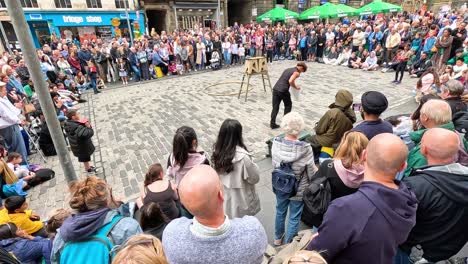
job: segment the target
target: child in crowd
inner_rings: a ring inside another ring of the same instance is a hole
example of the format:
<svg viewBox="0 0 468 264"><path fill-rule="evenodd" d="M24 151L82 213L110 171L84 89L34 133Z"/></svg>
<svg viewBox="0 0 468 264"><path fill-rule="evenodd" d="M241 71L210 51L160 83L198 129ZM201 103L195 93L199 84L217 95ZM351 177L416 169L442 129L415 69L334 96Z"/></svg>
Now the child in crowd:
<svg viewBox="0 0 468 264"><path fill-rule="evenodd" d="M65 220L70 216L72 212L68 209L59 208L61 209L56 209L49 213L49 217L47 221L46 230L48 234L52 237L54 237L57 232L57 231L62 225Z"/></svg>
<svg viewBox="0 0 468 264"><path fill-rule="evenodd" d="M78 159L78 161L83 163L86 171L90 174L95 174L98 170L90 164L91 156L94 152L95 148L91 139L94 134L94 132L88 119L82 119L79 113L76 109L69 109L66 115L68 120L66 122L64 127L68 137L71 149L73 153Z"/></svg>
<svg viewBox="0 0 468 264"><path fill-rule="evenodd" d="M184 66L180 57L181 56L177 56L176 59L176 66L177 74L179 75L183 75L184 71Z"/></svg>
<svg viewBox="0 0 468 264"><path fill-rule="evenodd" d="M410 137L410 133L413 132L413 122L410 117L401 115L403 116L392 116L385 119L387 121L392 125L393 129L393 134L399 136L402 140L408 147L410 149L414 147L414 143L411 139Z"/></svg>
<svg viewBox="0 0 468 264"><path fill-rule="evenodd" d="M150 63L149 66L149 73L150 79L157 79L156 73L154 67L152 63Z"/></svg>
<svg viewBox="0 0 468 264"><path fill-rule="evenodd" d="M440 83L443 84L444 84L448 81L453 78L454 73L453 70L453 66L451 65L447 65L446 69L445 67L445 72L440 77Z"/></svg>
<svg viewBox="0 0 468 264"><path fill-rule="evenodd" d="M459 58L456 60L456 64L453 67L453 76L452 78L456 80L460 80L462 76L467 70L467 66L464 62L464 60L463 58Z"/></svg>
<svg viewBox="0 0 468 264"><path fill-rule="evenodd" d="M242 65L243 65L245 61L245 47L242 45L241 44L238 50L239 59L239 63Z"/></svg>
<svg viewBox="0 0 468 264"><path fill-rule="evenodd" d="M12 170L19 179L23 179L27 181L35 177L35 176L34 172L30 172L29 169L23 166L20 166L23 160L21 154L14 152L12 152L8 154L7 163L8 167Z"/></svg>
<svg viewBox="0 0 468 264"><path fill-rule="evenodd" d="M121 79L124 86L128 85L128 81L127 70L126 65L123 59L121 58L119 58L118 63L119 72L119 76Z"/></svg>
<svg viewBox="0 0 468 264"><path fill-rule="evenodd" d="M178 74L176 64L175 62L170 62L168 66L168 70L171 74L172 75L176 75Z"/></svg>
<svg viewBox="0 0 468 264"><path fill-rule="evenodd" d="M97 68L93 62L94 61L88 61L88 76L90 80L90 87L91 85L94 91L94 94L100 93L97 86Z"/></svg>
<svg viewBox="0 0 468 264"><path fill-rule="evenodd" d="M32 210L28 210L28 204L24 196L11 196L6 199L4 204L5 208L0 211L0 224L4 224L8 222L14 223L17 227L24 230L28 234L34 236L40 236L45 238L49 237L40 218L38 215L33 213Z"/></svg>
<svg viewBox="0 0 468 264"><path fill-rule="evenodd" d="M232 58L231 65L236 65L239 61L239 53L238 55L239 51L238 44L235 42L234 41L231 45L231 50Z"/></svg>

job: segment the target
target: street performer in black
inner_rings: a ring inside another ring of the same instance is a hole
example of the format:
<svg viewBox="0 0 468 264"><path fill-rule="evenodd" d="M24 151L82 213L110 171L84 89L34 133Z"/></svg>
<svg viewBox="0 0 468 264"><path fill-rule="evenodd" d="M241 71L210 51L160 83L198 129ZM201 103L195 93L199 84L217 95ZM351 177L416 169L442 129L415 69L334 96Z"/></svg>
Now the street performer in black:
<svg viewBox="0 0 468 264"><path fill-rule="evenodd" d="M299 62L295 67L286 69L282 74L279 79L276 83L273 88L273 96L272 101L273 107L271 115L270 127L273 129L279 128L279 125L276 124L276 117L279 111L281 101L285 102L284 103L284 115L291 112L292 106L291 95L289 91L290 88L300 90L300 87L296 86L295 81L300 75L302 73L307 71L307 65L303 62Z"/></svg>

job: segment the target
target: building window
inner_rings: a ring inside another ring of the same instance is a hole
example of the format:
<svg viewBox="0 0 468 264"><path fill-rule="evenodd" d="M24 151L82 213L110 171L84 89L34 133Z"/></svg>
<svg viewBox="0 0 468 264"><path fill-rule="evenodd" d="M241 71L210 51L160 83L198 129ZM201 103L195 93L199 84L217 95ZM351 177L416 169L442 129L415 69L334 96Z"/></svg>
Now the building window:
<svg viewBox="0 0 468 264"><path fill-rule="evenodd" d="M102 4L101 0L86 0L87 6L89 8L102 8Z"/></svg>
<svg viewBox="0 0 468 264"><path fill-rule="evenodd" d="M0 8L6 8L5 0L0 0Z"/></svg>
<svg viewBox="0 0 468 264"><path fill-rule="evenodd" d="M72 8L71 1L72 0L55 0L55 4L56 8Z"/></svg>
<svg viewBox="0 0 468 264"><path fill-rule="evenodd" d="M115 2L116 8L120 9L124 9L126 7L128 8L129 7L128 2L128 0L115 0Z"/></svg>
<svg viewBox="0 0 468 264"><path fill-rule="evenodd" d="M27 8L38 8L38 5L37 0L20 0L22 7Z"/></svg>

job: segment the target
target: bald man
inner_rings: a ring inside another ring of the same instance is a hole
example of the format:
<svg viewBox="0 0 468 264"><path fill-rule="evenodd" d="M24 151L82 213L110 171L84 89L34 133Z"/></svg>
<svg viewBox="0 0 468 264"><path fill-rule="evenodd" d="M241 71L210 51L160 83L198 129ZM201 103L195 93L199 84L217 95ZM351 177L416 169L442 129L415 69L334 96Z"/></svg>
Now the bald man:
<svg viewBox="0 0 468 264"><path fill-rule="evenodd" d="M363 154L363 159L365 163L364 181L356 193L333 200L327 210L322 224L318 230L318 235L312 240L307 249L319 251L328 262L336 264L365 263L392 264L397 251L398 245L404 242L415 223L417 202L415 196L404 184L395 180L395 175L405 168L408 151L406 145L397 137L388 133L383 133L372 138Z"/></svg>
<svg viewBox="0 0 468 264"><path fill-rule="evenodd" d="M246 216L242 218L229 219L225 214L223 209L224 195L219 177L215 170L206 165L200 165L190 169L178 186L181 202L190 213L194 215L193 220L184 217L173 220L165 229L163 235L163 247L167 258L170 264L195 263L221 263L226 264L253 263L261 263L267 244L267 237L264 229L258 220L252 216Z"/></svg>
<svg viewBox="0 0 468 264"><path fill-rule="evenodd" d="M408 176L413 168L417 168L425 166L428 164L426 159L421 152L421 140L426 131L429 129L437 127L446 129L452 131L456 131L452 119L452 114L450 105L445 100L433 99L426 102L421 108L420 121L421 123L426 129L415 131L409 134L411 139L415 144L415 147L411 149L410 153L409 153L407 162L408 164L405 172L405 176ZM462 143L465 153L460 152L459 161L464 165L468 165L468 157L466 153L468 149L468 143L464 138Z"/></svg>
<svg viewBox="0 0 468 264"><path fill-rule="evenodd" d="M422 257L432 263L448 259L460 251L468 241L468 233L465 228L468 221L468 168L455 162L459 144L459 136L454 132L440 128L431 128L424 134L421 144L421 151L428 161L428 166L414 171L404 181L416 195L419 202L417 213L416 225L411 231L406 242L401 245L398 255L398 263L408 263L409 255L412 251L418 250L423 252ZM422 246L416 248L416 244Z"/></svg>

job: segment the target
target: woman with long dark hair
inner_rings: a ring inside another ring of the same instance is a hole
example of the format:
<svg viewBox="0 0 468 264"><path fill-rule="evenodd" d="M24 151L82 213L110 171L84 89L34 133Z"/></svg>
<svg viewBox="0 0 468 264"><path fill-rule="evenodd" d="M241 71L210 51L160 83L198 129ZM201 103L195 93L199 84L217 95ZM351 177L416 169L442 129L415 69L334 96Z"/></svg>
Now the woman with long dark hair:
<svg viewBox="0 0 468 264"><path fill-rule="evenodd" d="M251 156L246 147L243 141L242 132L242 126L237 120L231 119L226 119L221 126L216 143L214 145L212 160L213 166L220 176L222 182L224 187L224 191L225 203L224 201L225 213L231 218L242 217L246 215L254 215L260 211L260 202L255 189L255 184L259 182L259 171L257 166L252 160Z"/></svg>
<svg viewBox="0 0 468 264"><path fill-rule="evenodd" d="M168 166L167 174L170 179L174 181L175 185L177 186L188 171L195 166L200 164L204 164L209 165L209 162L204 153L205 152L197 152L198 143L197 136L193 128L185 126L181 126L183 127L178 128L174 136L173 141L173 150L168 160Z"/></svg>

